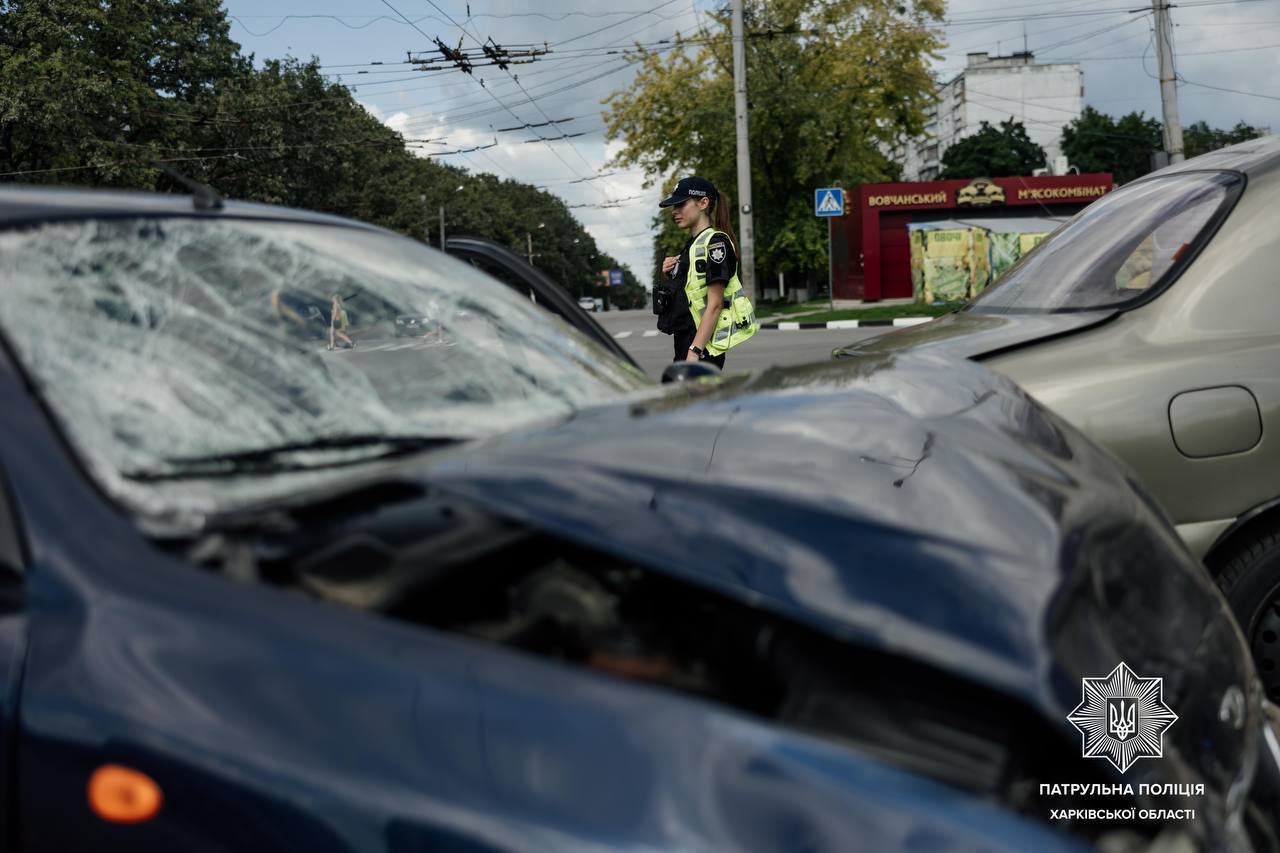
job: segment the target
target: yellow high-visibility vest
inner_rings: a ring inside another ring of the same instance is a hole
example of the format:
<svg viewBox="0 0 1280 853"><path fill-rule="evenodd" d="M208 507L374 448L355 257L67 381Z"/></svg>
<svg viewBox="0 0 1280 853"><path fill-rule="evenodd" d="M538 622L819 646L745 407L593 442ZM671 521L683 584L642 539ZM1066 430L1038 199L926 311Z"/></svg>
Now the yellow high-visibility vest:
<svg viewBox="0 0 1280 853"><path fill-rule="evenodd" d="M723 307L718 316L715 330L705 348L710 355L718 355L752 337L759 329L753 306L743 289L736 271L725 287ZM696 328L700 324L707 297L706 265L708 257L708 245L715 236L732 245L727 235L709 227L700 233L694 240L690 248L690 258L685 285L685 292Z"/></svg>

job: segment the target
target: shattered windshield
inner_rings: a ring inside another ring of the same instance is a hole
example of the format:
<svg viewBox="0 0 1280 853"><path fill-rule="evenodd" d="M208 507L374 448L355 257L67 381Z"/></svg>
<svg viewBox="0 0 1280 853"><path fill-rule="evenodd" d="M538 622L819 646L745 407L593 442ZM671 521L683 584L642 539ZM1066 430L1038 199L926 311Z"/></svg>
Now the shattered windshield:
<svg viewBox="0 0 1280 853"><path fill-rule="evenodd" d="M648 387L644 377L506 286L454 259L392 235L348 227L284 222L173 217L57 222L0 233L0 328L65 430L95 470L121 487L180 475L192 461L241 460L273 447L299 450L289 464L305 468L306 453L358 459L384 435L396 442L441 442L474 438L553 418Z"/></svg>

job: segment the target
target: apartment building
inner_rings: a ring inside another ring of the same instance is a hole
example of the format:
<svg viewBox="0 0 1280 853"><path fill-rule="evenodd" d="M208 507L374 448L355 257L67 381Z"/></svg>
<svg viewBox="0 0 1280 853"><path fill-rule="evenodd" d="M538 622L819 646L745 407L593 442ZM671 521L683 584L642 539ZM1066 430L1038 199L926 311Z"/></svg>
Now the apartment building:
<svg viewBox="0 0 1280 853"><path fill-rule="evenodd" d="M904 168L904 181L935 180L941 172L943 155L950 146L979 130L984 120L994 126L1011 118L1023 123L1029 137L1045 150L1049 167L1060 153L1060 135L1063 126L1080 116L1083 106L1083 73L1077 63L1036 63L1031 52L1018 52L1008 56L989 56L986 52L968 53L965 70L939 87L939 101L930 109L924 137L900 147L892 155Z"/></svg>

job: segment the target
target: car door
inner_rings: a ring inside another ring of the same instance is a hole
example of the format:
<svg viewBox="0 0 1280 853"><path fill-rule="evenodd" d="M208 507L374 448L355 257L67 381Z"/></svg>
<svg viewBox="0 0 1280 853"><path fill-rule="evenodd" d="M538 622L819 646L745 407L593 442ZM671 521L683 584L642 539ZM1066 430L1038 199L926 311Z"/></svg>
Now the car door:
<svg viewBox="0 0 1280 853"><path fill-rule="evenodd" d="M448 239L447 247L450 254L465 260L533 300L537 304L556 315L622 360L638 368L635 362L623 347L560 285L508 249L490 241L478 238L456 237Z"/></svg>
<svg viewBox="0 0 1280 853"><path fill-rule="evenodd" d="M16 726L21 677L26 645L27 623L24 607L23 583L26 564L22 533L4 472L0 465L0 846L13 850L13 816L16 764ZM4 434L4 418L0 416L0 443Z"/></svg>

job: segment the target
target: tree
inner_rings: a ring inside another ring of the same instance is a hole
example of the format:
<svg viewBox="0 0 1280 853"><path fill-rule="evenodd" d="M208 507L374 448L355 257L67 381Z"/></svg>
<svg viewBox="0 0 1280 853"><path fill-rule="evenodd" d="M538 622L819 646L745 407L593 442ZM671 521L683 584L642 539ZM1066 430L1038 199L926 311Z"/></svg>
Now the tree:
<svg viewBox="0 0 1280 853"><path fill-rule="evenodd" d="M610 255L602 254L599 259L602 271L614 268L622 269L623 281L622 286L613 286L605 288L603 277L597 280L599 287L589 295L607 298L611 307L615 309L633 309L646 307L649 303L648 293L628 267L623 265Z"/></svg>
<svg viewBox="0 0 1280 853"><path fill-rule="evenodd" d="M983 121L978 132L962 139L947 149L942 158L943 169L940 176L944 179L1030 175L1033 169L1044 167L1046 160L1044 149L1028 138L1024 124L1011 118L996 128Z"/></svg>
<svg viewBox="0 0 1280 853"><path fill-rule="evenodd" d="M881 151L902 138L920 133L934 90L927 63L940 47L937 31L930 28L943 14L941 0L747 0L744 9L750 102L752 181L758 269L826 275L826 225L812 214L812 189L837 182L847 185L890 178L893 167ZM624 143L614 162L617 166L642 166L650 182L670 187L680 175L701 174L732 196L736 185L736 144L729 12L707 12L710 22L694 41L679 40L676 49L661 52L638 49L630 55L641 67L631 84L607 99L607 138ZM657 250L667 253L683 244L664 231Z"/></svg>
<svg viewBox="0 0 1280 853"><path fill-rule="evenodd" d="M1131 112L1117 120L1090 107L1086 107L1080 117L1064 126L1061 136L1061 147L1069 162L1083 172L1111 172L1117 183L1127 183L1151 171L1151 153L1162 149L1162 125L1157 119L1145 117L1142 112Z"/></svg>
<svg viewBox="0 0 1280 853"><path fill-rule="evenodd" d="M0 0L0 171L10 180L187 192L155 166L158 160L230 197L351 216L424 240L434 228L439 204L449 205L450 231L491 238L524 254L528 233L536 234L537 264L577 296L596 286L599 249L560 199L526 184L475 174L411 155L401 135L387 128L360 106L345 87L327 82L313 61L270 60L257 70L228 36L228 22L218 0Z"/></svg>
<svg viewBox="0 0 1280 853"><path fill-rule="evenodd" d="M1262 131L1241 121L1229 130L1211 128L1202 120L1185 127L1183 131L1185 156L1189 158L1265 135Z"/></svg>
<svg viewBox="0 0 1280 853"><path fill-rule="evenodd" d="M67 173L40 170L75 170L74 179L81 184L147 186L159 174L144 165L159 149L183 146L191 128L167 120L166 113L174 107L187 105L207 92L216 80L247 72L251 65L228 35L229 25L218 0L121 0L109 4L70 0L9 0L0 7L0 172L27 171L31 182L66 181ZM104 164L86 170L85 163Z"/></svg>

